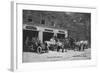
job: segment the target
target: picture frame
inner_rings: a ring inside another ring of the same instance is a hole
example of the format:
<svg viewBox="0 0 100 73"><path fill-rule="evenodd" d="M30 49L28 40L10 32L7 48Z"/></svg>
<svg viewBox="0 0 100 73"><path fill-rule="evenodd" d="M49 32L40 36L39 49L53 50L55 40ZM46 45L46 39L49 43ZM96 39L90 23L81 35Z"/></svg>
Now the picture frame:
<svg viewBox="0 0 100 73"><path fill-rule="evenodd" d="M96 8L94 7L82 7L69 6L53 5L49 5L35 4L31 2L32 3L28 2L17 2L13 1L15 2L11 2L11 31L12 29L11 36L12 40L11 41L11 68L12 71L24 71L38 69L53 69L60 68L75 67L91 66L95 66L97 62L97 58L96 51L97 53L96 45L95 36L96 38L95 34L96 30ZM90 21L91 25L91 59L87 60L77 60L72 61L70 60L66 61L60 60L62 61L55 61L57 62L53 61L52 62L48 61L44 62L39 61L41 62L37 62L23 63L22 60L23 48L22 48L23 43L22 39L23 41L23 29L22 31L23 25L23 10L36 10L41 11L39 10L46 11L51 11L66 12L77 12L82 13L80 12L86 13L90 13L91 15L91 23Z"/></svg>

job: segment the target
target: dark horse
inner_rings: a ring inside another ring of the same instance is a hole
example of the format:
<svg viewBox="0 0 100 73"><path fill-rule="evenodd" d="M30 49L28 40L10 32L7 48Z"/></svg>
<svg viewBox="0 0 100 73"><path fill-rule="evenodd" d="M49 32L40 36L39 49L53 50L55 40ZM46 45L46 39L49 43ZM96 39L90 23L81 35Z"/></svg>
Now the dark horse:
<svg viewBox="0 0 100 73"><path fill-rule="evenodd" d="M62 52L67 52L67 50L74 50L75 48L74 39L72 38L63 38L65 39L60 39L60 42L63 44L60 46L58 46L57 50L58 48L58 52L60 48L61 50L62 48Z"/></svg>
<svg viewBox="0 0 100 73"><path fill-rule="evenodd" d="M70 38L65 38L63 42L64 46L64 49L67 50L74 50L75 48L75 43L74 45L75 40L73 38L69 37Z"/></svg>

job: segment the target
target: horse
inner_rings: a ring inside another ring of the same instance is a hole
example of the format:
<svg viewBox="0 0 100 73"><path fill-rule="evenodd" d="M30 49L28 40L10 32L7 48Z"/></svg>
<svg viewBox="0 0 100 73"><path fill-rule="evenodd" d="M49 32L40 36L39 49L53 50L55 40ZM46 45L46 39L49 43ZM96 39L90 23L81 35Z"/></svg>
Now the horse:
<svg viewBox="0 0 100 73"><path fill-rule="evenodd" d="M84 43L84 49L87 49L88 47L88 41L85 40Z"/></svg>
<svg viewBox="0 0 100 73"><path fill-rule="evenodd" d="M84 40L85 41L81 41L82 47L83 45L83 50L88 48L88 41Z"/></svg>
<svg viewBox="0 0 100 73"><path fill-rule="evenodd" d="M55 50L57 46L56 42L54 41L45 41L45 43L50 50Z"/></svg>
<svg viewBox="0 0 100 73"><path fill-rule="evenodd" d="M76 47L78 51L82 51L83 50L84 52L84 49L88 48L88 41L84 41L82 40L80 41L74 42L75 46L75 49Z"/></svg>
<svg viewBox="0 0 100 73"><path fill-rule="evenodd" d="M81 49L81 42L79 41L75 42L74 43L74 52L75 50L80 51Z"/></svg>
<svg viewBox="0 0 100 73"><path fill-rule="evenodd" d="M62 43L59 39L56 44L57 46L57 51L58 53L61 48L63 53L64 51L64 46L63 41Z"/></svg>
<svg viewBox="0 0 100 73"><path fill-rule="evenodd" d="M62 51L66 50L64 51L66 52L70 47L69 40L67 39L63 39L63 43L62 41L63 45Z"/></svg>

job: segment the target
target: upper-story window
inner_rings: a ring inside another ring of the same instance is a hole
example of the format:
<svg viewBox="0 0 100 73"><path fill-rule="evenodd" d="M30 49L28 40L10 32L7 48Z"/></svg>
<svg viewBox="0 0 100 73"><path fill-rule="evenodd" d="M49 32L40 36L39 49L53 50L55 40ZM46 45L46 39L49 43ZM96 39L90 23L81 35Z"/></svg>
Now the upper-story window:
<svg viewBox="0 0 100 73"><path fill-rule="evenodd" d="M28 18L28 22L32 22L32 19L30 18Z"/></svg>
<svg viewBox="0 0 100 73"><path fill-rule="evenodd" d="M32 22L32 16L28 16L28 22Z"/></svg>
<svg viewBox="0 0 100 73"><path fill-rule="evenodd" d="M51 25L52 26L54 26L54 22L52 20Z"/></svg>
<svg viewBox="0 0 100 73"><path fill-rule="evenodd" d="M43 18L41 21L41 24L45 24L45 20Z"/></svg>
<svg viewBox="0 0 100 73"><path fill-rule="evenodd" d="M55 27L55 22L53 20L51 23L51 26Z"/></svg>

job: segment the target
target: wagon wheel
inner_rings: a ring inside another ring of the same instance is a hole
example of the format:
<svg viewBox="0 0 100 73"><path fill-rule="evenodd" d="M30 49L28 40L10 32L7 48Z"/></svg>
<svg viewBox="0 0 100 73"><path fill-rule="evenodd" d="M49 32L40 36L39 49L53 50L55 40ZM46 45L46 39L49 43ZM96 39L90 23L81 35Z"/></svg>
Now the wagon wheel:
<svg viewBox="0 0 100 73"><path fill-rule="evenodd" d="M37 49L37 53L42 53L42 48L39 46Z"/></svg>

